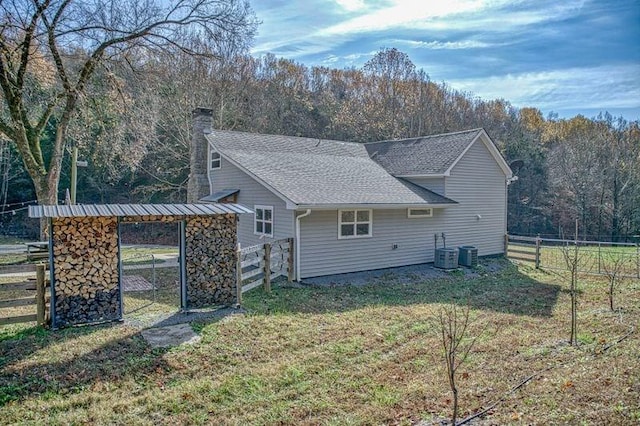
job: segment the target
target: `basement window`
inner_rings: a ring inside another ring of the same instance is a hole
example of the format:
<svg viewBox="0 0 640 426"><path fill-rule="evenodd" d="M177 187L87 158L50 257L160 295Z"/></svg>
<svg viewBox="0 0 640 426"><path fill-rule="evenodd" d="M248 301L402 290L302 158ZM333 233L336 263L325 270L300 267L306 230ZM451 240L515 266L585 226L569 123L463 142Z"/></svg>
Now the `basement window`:
<svg viewBox="0 0 640 426"><path fill-rule="evenodd" d="M213 151L212 151L210 155L210 170L213 170L220 169L221 165L221 158L220 153Z"/></svg>
<svg viewBox="0 0 640 426"><path fill-rule="evenodd" d="M372 237L372 210L367 209L365 210L338 210L338 238L340 239L361 238Z"/></svg>
<svg viewBox="0 0 640 426"><path fill-rule="evenodd" d="M408 211L408 218L425 218L432 217L433 215L433 209L431 208L409 208Z"/></svg>
<svg viewBox="0 0 640 426"><path fill-rule="evenodd" d="M273 206L258 206L257 204L254 208L255 214L255 226L254 231L256 235L266 236L271 237L273 236Z"/></svg>

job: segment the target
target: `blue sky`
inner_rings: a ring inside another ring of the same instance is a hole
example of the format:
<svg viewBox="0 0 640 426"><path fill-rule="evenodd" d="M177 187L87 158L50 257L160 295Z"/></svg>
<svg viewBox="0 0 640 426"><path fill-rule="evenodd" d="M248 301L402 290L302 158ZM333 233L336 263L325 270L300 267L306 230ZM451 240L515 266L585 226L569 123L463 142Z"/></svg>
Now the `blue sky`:
<svg viewBox="0 0 640 426"><path fill-rule="evenodd" d="M580 114L591 117L604 110L631 120L640 120L640 0L605 1L491 0L470 1L460 0L423 1L413 0L290 0L252 0L252 6L261 22L252 51L254 55L270 53L309 65L321 65L339 68L362 65L381 48L396 48L408 54L417 67L425 70L433 81L446 82L452 87L485 99L504 98L519 107L532 106L541 109L545 115L552 111L565 118Z"/></svg>

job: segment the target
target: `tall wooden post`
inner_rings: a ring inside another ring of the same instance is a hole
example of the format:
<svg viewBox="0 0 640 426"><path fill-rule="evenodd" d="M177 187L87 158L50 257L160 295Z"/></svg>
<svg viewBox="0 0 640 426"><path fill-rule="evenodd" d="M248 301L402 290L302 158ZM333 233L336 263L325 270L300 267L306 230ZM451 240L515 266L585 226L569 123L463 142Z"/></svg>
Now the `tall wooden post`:
<svg viewBox="0 0 640 426"><path fill-rule="evenodd" d="M535 252L535 268L538 269L540 268L540 257L541 239L538 235L536 238L535 245L536 243Z"/></svg>
<svg viewBox="0 0 640 426"><path fill-rule="evenodd" d="M288 242L288 272L287 279L288 277L288 282L292 282L294 278L294 239L289 237Z"/></svg>
<svg viewBox="0 0 640 426"><path fill-rule="evenodd" d="M263 280L264 284L264 288L267 293L271 293L271 271L270 267L271 263L271 244L265 242L264 247L264 263L263 270L264 278Z"/></svg>
<svg viewBox="0 0 640 426"><path fill-rule="evenodd" d="M45 265L44 264L37 264L36 267L36 293L37 315L37 325L44 326L46 322L45 318Z"/></svg>
<svg viewBox="0 0 640 426"><path fill-rule="evenodd" d="M242 278L241 251L240 244L238 244L236 254L236 302L239 307L242 303Z"/></svg>
<svg viewBox="0 0 640 426"><path fill-rule="evenodd" d="M504 239L504 254L508 259L508 251L509 239L509 235L507 234L505 234ZM436 235L436 242L437 240L437 233ZM437 247L437 242L436 245Z"/></svg>

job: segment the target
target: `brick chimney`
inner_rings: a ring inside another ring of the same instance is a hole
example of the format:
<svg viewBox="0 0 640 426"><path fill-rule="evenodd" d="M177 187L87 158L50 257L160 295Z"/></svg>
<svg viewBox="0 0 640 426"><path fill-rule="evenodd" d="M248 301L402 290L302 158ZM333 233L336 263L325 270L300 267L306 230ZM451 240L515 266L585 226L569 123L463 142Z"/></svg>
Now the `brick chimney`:
<svg viewBox="0 0 640 426"><path fill-rule="evenodd" d="M208 142L204 135L212 132L212 116L213 110L205 108L195 108L192 113L192 132L190 150L190 171L187 190L187 203L197 203L199 199L209 195L210 187L208 177Z"/></svg>

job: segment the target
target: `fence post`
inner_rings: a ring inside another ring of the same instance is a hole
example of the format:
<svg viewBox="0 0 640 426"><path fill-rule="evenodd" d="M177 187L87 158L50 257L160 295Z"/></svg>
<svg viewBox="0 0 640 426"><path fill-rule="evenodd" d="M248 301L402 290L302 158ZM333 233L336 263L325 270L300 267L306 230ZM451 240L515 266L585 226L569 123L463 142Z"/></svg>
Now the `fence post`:
<svg viewBox="0 0 640 426"><path fill-rule="evenodd" d="M505 234L504 243L504 251L505 257L508 257L508 253L509 237L509 233Z"/></svg>
<svg viewBox="0 0 640 426"><path fill-rule="evenodd" d="M37 315L37 324L41 326L45 325L45 264L36 264L36 293Z"/></svg>
<svg viewBox="0 0 640 426"><path fill-rule="evenodd" d="M541 239L539 235L536 238L535 245L536 243L535 252L535 268L538 269L540 268L540 255L541 249L540 251L541 245Z"/></svg>
<svg viewBox="0 0 640 426"><path fill-rule="evenodd" d="M242 280L241 249L240 244L238 244L236 254L236 302L239 307L242 303Z"/></svg>
<svg viewBox="0 0 640 426"><path fill-rule="evenodd" d="M294 277L294 239L289 237L288 241L289 245L288 250L288 282L292 282Z"/></svg>
<svg viewBox="0 0 640 426"><path fill-rule="evenodd" d="M598 242L598 274L602 273L601 272L601 244L602 243Z"/></svg>
<svg viewBox="0 0 640 426"><path fill-rule="evenodd" d="M271 293L271 272L270 267L271 261L270 263L271 255L271 244L265 242L264 247L264 267L263 271L264 277L264 288L267 293Z"/></svg>

